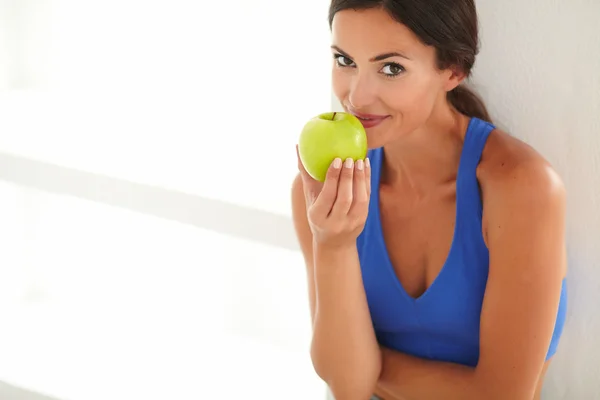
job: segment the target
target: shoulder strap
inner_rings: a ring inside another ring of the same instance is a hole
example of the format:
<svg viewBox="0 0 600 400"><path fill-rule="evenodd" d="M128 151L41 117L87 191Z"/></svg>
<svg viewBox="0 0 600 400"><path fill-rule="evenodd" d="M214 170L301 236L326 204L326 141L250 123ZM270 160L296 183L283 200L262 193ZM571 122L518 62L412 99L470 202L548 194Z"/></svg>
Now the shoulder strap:
<svg viewBox="0 0 600 400"><path fill-rule="evenodd" d="M465 137L461 156L457 179L457 212L461 214L461 219L471 212L476 212L481 219L482 205L479 184L476 174L477 167L480 161L485 145L490 134L496 127L492 124L476 118L472 118L469 124Z"/></svg>

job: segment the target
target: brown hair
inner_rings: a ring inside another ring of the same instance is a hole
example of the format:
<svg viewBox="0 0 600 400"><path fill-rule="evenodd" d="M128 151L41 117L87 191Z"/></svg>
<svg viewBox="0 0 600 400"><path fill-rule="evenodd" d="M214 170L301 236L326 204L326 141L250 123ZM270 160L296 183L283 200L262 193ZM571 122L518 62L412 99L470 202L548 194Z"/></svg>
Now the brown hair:
<svg viewBox="0 0 600 400"><path fill-rule="evenodd" d="M337 12L348 9L356 10L378 8L385 10L393 19L406 26L426 45L435 47L437 54L438 69L445 69L456 65L469 77L474 64L476 56L479 52L478 29L478 19L474 0L332 0L329 9L329 24L331 29L334 16ZM460 112L470 117L474 117L491 122L490 116L484 103L478 95L468 88L464 83L447 93L447 100Z"/></svg>

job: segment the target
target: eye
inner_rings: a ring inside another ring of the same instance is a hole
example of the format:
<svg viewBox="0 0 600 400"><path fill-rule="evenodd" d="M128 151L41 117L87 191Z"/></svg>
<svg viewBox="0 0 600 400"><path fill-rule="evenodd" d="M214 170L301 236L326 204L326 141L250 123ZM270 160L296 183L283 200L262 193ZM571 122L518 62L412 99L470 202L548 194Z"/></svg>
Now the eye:
<svg viewBox="0 0 600 400"><path fill-rule="evenodd" d="M347 57L343 55L339 54L334 54L334 58L338 66L343 67L350 67L353 65L353 61Z"/></svg>
<svg viewBox="0 0 600 400"><path fill-rule="evenodd" d="M404 66L403 68L400 64L394 63L390 63L385 65L382 69L382 73L387 76L394 77L400 74L405 71Z"/></svg>

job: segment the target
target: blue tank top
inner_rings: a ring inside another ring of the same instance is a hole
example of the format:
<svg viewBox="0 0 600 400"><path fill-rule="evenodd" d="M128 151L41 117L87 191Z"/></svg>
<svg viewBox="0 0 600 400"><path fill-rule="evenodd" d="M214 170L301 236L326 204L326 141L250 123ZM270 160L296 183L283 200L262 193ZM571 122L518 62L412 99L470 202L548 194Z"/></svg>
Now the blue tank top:
<svg viewBox="0 0 600 400"><path fill-rule="evenodd" d="M495 127L491 124L473 117L468 126L460 159L456 185L456 219L454 235L448 256L439 274L428 289L418 298L410 297L398 280L388 254L380 221L379 202L379 186L383 155L383 148L369 150L372 172L372 192L368 217L363 231L357 239L357 245L365 290L376 336L381 345L411 355L428 359L476 366L479 358L480 317L489 268L489 253L482 234L482 204L476 172L485 144L490 133ZM552 339L547 355L547 360L555 353L565 320L567 295L565 279L563 281L559 308Z"/></svg>

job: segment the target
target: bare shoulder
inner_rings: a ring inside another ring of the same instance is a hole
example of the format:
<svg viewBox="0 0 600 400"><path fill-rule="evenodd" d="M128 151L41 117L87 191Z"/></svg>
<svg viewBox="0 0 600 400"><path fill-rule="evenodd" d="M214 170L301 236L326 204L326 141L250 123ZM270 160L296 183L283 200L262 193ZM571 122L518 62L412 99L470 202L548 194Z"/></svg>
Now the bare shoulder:
<svg viewBox="0 0 600 400"><path fill-rule="evenodd" d="M563 182L559 175L544 157L528 144L499 129L495 129L490 134L477 171L477 175L484 196L509 196L516 199L520 198L541 201L545 201L562 198L565 192Z"/></svg>
<svg viewBox="0 0 600 400"><path fill-rule="evenodd" d="M496 128L490 135L487 142L477 171L477 175L481 188L484 212L483 220L486 237L489 232L488 227L491 219L495 222L516 218L525 220L535 218L545 220L552 220L561 225L564 218L565 200L566 195L564 185L559 175L545 158L528 144Z"/></svg>

